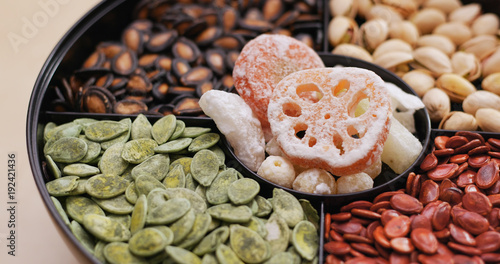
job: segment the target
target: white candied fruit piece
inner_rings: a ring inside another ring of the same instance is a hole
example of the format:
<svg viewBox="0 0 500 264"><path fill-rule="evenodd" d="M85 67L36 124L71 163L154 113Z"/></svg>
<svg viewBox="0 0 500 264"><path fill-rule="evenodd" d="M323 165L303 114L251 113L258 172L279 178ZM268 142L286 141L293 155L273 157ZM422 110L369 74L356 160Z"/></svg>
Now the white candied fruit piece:
<svg viewBox="0 0 500 264"><path fill-rule="evenodd" d="M231 145L235 154L241 161L245 165L251 170L256 172L265 158L265 145L264 134L260 122L250 108L240 96L236 94L218 90L210 90L202 95L199 101L200 106L206 115L212 118L220 131L224 135Z"/></svg>
<svg viewBox="0 0 500 264"><path fill-rule="evenodd" d="M343 194L357 192L367 190L373 188L373 179L367 174L363 172L344 176L337 178L337 194Z"/></svg>
<svg viewBox="0 0 500 264"><path fill-rule="evenodd" d="M308 193L321 194L336 194L337 191L335 179L331 174L324 170L315 168L311 168L304 171L298 174L293 183L293 190L300 191Z"/></svg>
<svg viewBox="0 0 500 264"><path fill-rule="evenodd" d="M289 160L284 157L280 156L268 156L261 165L257 172L258 175L269 181L284 187L288 188L292 188L292 185L295 179L295 172L293 164Z"/></svg>
<svg viewBox="0 0 500 264"><path fill-rule="evenodd" d="M382 169L382 161L380 156L372 165L363 171L363 172L367 174L373 179L374 179L381 173Z"/></svg>

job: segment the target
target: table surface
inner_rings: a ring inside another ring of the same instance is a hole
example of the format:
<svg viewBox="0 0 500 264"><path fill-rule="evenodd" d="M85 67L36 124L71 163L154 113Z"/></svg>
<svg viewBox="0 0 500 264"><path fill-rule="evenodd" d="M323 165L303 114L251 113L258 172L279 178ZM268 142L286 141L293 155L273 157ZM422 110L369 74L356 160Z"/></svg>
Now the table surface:
<svg viewBox="0 0 500 264"><path fill-rule="evenodd" d="M0 108L2 127L0 133L0 263L14 264L19 263L88 263L84 257L56 225L42 201L33 178L28 158L26 143L26 123L27 111L32 89L42 66L57 43L70 28L74 24L86 13L100 1L96 0L75 1L67 0L1 0L0 5L0 17L3 21L0 25L0 78L2 82L0 86ZM15 154L15 163L16 169L15 182L14 205L8 203L8 156L11 152ZM15 241L15 257L9 254L11 241ZM15 232L15 240L10 240L11 232ZM15 210L7 211L11 206L15 206Z"/></svg>

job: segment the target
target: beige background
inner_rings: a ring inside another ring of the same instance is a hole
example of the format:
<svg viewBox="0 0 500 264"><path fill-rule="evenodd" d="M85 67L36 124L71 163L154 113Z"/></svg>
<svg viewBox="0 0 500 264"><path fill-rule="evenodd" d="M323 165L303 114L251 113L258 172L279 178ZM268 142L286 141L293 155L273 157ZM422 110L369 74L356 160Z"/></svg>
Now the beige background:
<svg viewBox="0 0 500 264"><path fill-rule="evenodd" d="M50 216L39 194L32 176L27 153L26 140L26 120L28 104L34 83L42 66L55 45L78 19L100 1L94 0L79 1L75 0L1 0L0 5L0 114L1 119L0 140L0 263L14 264L19 263L87 263L84 258L58 228ZM7 154L13 152L17 155L16 194L17 205L16 226L17 240L15 258L7 254L8 249L6 245L8 228L7 195Z"/></svg>

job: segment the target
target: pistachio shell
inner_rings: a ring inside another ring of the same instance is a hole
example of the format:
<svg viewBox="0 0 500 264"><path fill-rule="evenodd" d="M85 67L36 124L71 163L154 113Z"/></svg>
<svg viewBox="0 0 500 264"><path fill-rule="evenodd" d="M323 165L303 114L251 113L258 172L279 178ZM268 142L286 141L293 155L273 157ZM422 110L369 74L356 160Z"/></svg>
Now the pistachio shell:
<svg viewBox="0 0 500 264"><path fill-rule="evenodd" d="M461 76L453 73L445 73L439 77L436 81L436 86L444 91L449 95L452 102L461 102L470 94L476 91L475 87L472 83Z"/></svg>
<svg viewBox="0 0 500 264"><path fill-rule="evenodd" d="M395 38L400 39L408 43L412 46L416 46L417 41L419 38L420 34L417 27L412 22L408 21L404 20L406 21L400 21L392 23L389 26L389 37L391 38Z"/></svg>
<svg viewBox="0 0 500 264"><path fill-rule="evenodd" d="M377 46L384 42L389 36L389 26L388 22L380 18L375 18L364 23L360 26L359 35L360 33L359 40L359 44L363 47L368 51L371 52L375 50Z"/></svg>
<svg viewBox="0 0 500 264"><path fill-rule="evenodd" d="M428 1L424 1L423 6L426 7L431 7L436 8L442 11L446 14L450 13L456 9L460 8L462 5L461 1L457 0L426 0Z"/></svg>
<svg viewBox="0 0 500 264"><path fill-rule="evenodd" d="M455 130L459 130L472 131L477 130L478 126L478 123L474 117L475 116L459 111L453 111L443 118L444 119L440 122L439 127L440 129Z"/></svg>
<svg viewBox="0 0 500 264"><path fill-rule="evenodd" d="M396 39L390 39L382 43L376 48L372 54L372 57L376 60L379 56L383 56L385 54L389 52L406 52L411 54L413 50L411 45L404 41L400 39L394 38Z"/></svg>
<svg viewBox="0 0 500 264"><path fill-rule="evenodd" d="M428 46L436 48L440 50L445 54L448 56L450 56L456 51L456 47L455 43L453 43L449 37L441 35L433 34L427 34L429 35L424 35L420 37L417 41L417 47L423 47Z"/></svg>
<svg viewBox="0 0 500 264"><path fill-rule="evenodd" d="M443 74L452 72L452 68L450 60L447 55L438 49L433 47L421 47L414 50L413 53L414 61L420 66L431 71L434 75L439 76Z"/></svg>
<svg viewBox="0 0 500 264"><path fill-rule="evenodd" d="M400 65L404 65L409 63L409 62L413 61L413 57L411 53L398 51L391 51L393 52L388 52L384 54L380 55L374 59L374 63L384 68L395 71L395 68Z"/></svg>
<svg viewBox="0 0 500 264"><path fill-rule="evenodd" d="M482 108L478 110L477 109L475 117L479 126L483 131L490 132L496 132L496 133L500 132L500 111L490 108Z"/></svg>
<svg viewBox="0 0 500 264"><path fill-rule="evenodd" d="M390 23L389 24L393 22L402 21L403 17L394 7L379 3L375 3L366 15L366 19L368 20L377 19L382 19L388 23Z"/></svg>
<svg viewBox="0 0 500 264"><path fill-rule="evenodd" d="M444 12L438 9L434 8L423 8L418 11L411 16L409 20L415 24L419 31L421 35L430 34L434 29L434 28L443 23L446 22L446 16Z"/></svg>
<svg viewBox="0 0 500 264"><path fill-rule="evenodd" d="M471 26L472 31L474 36L483 35L495 35L499 29L500 23L498 15L491 13L485 13L476 18L473 22Z"/></svg>
<svg viewBox="0 0 500 264"><path fill-rule="evenodd" d="M469 25L481 14L481 5L478 3L469 3L471 4L464 5L452 11L448 16L449 21L460 22Z"/></svg>
<svg viewBox="0 0 500 264"><path fill-rule="evenodd" d="M477 79L481 76L481 66L479 61L475 55L471 53L467 53L462 51L458 51L452 55L451 59L452 69L453 67L453 72L465 78L470 81L473 81Z"/></svg>
<svg viewBox="0 0 500 264"><path fill-rule="evenodd" d="M328 38L329 42L332 46L336 46L343 43L355 43L357 39L357 35L358 33L359 27L355 20L351 18L343 16L335 16L330 22L328 26Z"/></svg>
<svg viewBox="0 0 500 264"><path fill-rule="evenodd" d="M357 1L355 0L332 0L330 1L329 2L329 7L331 14L335 17L340 16L344 16L348 17L353 18L356 16L357 10Z"/></svg>
<svg viewBox="0 0 500 264"><path fill-rule="evenodd" d="M500 111L500 96L494 93L487 91L483 90L479 90L467 96L464 100L462 104L463 109L467 114L475 115L476 111L481 108L492 108Z"/></svg>
<svg viewBox="0 0 500 264"><path fill-rule="evenodd" d="M416 92L419 97L423 97L425 93L435 86L435 80L434 78L428 71L424 70L420 70L416 69L418 70L413 70L407 73L402 76L403 81L404 81Z"/></svg>
<svg viewBox="0 0 500 264"><path fill-rule="evenodd" d="M500 95L500 72L496 73L494 73L489 75L485 78L483 80L481 84L481 87L485 90L489 91L498 95Z"/></svg>
<svg viewBox="0 0 500 264"><path fill-rule="evenodd" d="M334 54L352 57L370 62L373 62L373 59L370 53L362 47L359 46L354 44L340 44L333 49L332 53Z"/></svg>
<svg viewBox="0 0 500 264"><path fill-rule="evenodd" d="M422 100L429 114L431 121L435 122L439 122L450 112L451 108L451 104L450 99L447 93L442 90L438 88L432 88L423 96Z"/></svg>
<svg viewBox="0 0 500 264"><path fill-rule="evenodd" d="M472 38L472 32L470 28L466 25L461 22L447 22L437 26L433 31L433 34L438 34L446 36L450 38L455 45L459 46L471 38Z"/></svg>
<svg viewBox="0 0 500 264"><path fill-rule="evenodd" d="M472 53L481 61L490 55L495 51L498 44L498 41L496 37L492 35L480 35L472 38L460 45L459 49L468 53Z"/></svg>
<svg viewBox="0 0 500 264"><path fill-rule="evenodd" d="M487 77L489 75L493 73L500 72L500 48L497 47L495 52L488 57L483 60L482 64L482 69L483 77Z"/></svg>

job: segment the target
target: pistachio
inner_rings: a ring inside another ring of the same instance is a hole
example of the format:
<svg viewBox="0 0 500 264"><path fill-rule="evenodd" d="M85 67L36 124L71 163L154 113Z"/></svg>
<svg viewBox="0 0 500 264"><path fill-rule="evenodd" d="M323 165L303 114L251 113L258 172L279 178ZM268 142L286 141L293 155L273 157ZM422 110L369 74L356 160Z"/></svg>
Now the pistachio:
<svg viewBox="0 0 500 264"><path fill-rule="evenodd" d="M466 51L464 52L472 53L481 61L493 53L498 45L498 39L493 35L480 35L470 39L459 46L459 50Z"/></svg>
<svg viewBox="0 0 500 264"><path fill-rule="evenodd" d="M388 23L390 23L398 21L402 21L403 19L402 15L394 8L390 6L378 3L376 3L368 12L366 15L366 19L368 20L377 19L377 18L382 19Z"/></svg>
<svg viewBox="0 0 500 264"><path fill-rule="evenodd" d="M396 39L390 39L382 43L376 48L372 54L372 56L375 60L379 56L384 55L385 53L397 51L402 52L406 52L411 54L413 50L411 45L404 41L400 39L394 38Z"/></svg>
<svg viewBox="0 0 500 264"><path fill-rule="evenodd" d="M375 18L364 23L360 28L358 41L360 45L370 52L374 51L376 47L382 43L388 38L389 34L389 24L384 20L380 18Z"/></svg>
<svg viewBox="0 0 500 264"><path fill-rule="evenodd" d="M459 8L458 8L451 12L448 16L448 20L451 21L455 22L455 21L463 23L467 25L470 25L481 13L481 5L478 3L469 3L471 4L464 5Z"/></svg>
<svg viewBox="0 0 500 264"><path fill-rule="evenodd" d="M398 51L392 51L394 52L389 52L381 55L374 59L374 63L389 70L393 72L408 72L409 68L408 63L413 61L413 57L411 53Z"/></svg>
<svg viewBox="0 0 500 264"><path fill-rule="evenodd" d="M341 44L334 48L332 52L334 54L348 56L356 58L370 62L373 62L373 59L370 53L362 47L359 46L354 44L349 44L345 43L347 44Z"/></svg>
<svg viewBox="0 0 500 264"><path fill-rule="evenodd" d="M500 25L500 21L498 16L496 14L490 13L485 13L476 18L473 22L471 26L472 31L475 36L482 35L495 35L497 32Z"/></svg>
<svg viewBox="0 0 500 264"><path fill-rule="evenodd" d="M500 72L500 48L497 47L494 53L489 56L482 61L482 71L483 77L486 77L491 74L496 72Z"/></svg>
<svg viewBox="0 0 500 264"><path fill-rule="evenodd" d="M475 117L479 126L483 131L490 132L500 132L500 111L490 108L482 108L476 111Z"/></svg>
<svg viewBox="0 0 500 264"><path fill-rule="evenodd" d="M438 88L432 88L426 92L422 99L422 103L423 102L429 114L431 121L435 122L439 122L446 116L450 113L451 106L450 99L447 93L442 90Z"/></svg>
<svg viewBox="0 0 500 264"><path fill-rule="evenodd" d="M432 47L421 47L414 50L413 53L414 60L417 68L423 68L429 70L434 76L439 76L445 73L452 73L452 68L450 60L447 55L440 50L436 48Z"/></svg>
<svg viewBox="0 0 500 264"><path fill-rule="evenodd" d="M483 90L479 90L471 94L465 98L462 104L464 112L474 115L478 109L483 108L492 108L500 111L500 96L494 93L487 91Z"/></svg>
<svg viewBox="0 0 500 264"><path fill-rule="evenodd" d="M413 46L416 46L417 41L419 38L420 34L418 29L415 24L409 21L397 21L399 22L394 22L390 24L389 29L389 36L390 38L394 38L401 39L406 42Z"/></svg>
<svg viewBox="0 0 500 264"><path fill-rule="evenodd" d="M337 16L344 16L348 17L353 18L355 17L358 10L358 5L357 0L330 0L329 3L330 12L334 17Z"/></svg>
<svg viewBox="0 0 500 264"><path fill-rule="evenodd" d="M330 22L328 26L328 38L329 42L332 46L336 46L343 43L355 43L359 28L355 20L349 17L343 16L335 16Z"/></svg>
<svg viewBox="0 0 500 264"><path fill-rule="evenodd" d="M468 114L460 111L453 111L446 115L440 123L438 128L441 129L454 130L471 131L475 131L478 127L478 123L473 115Z"/></svg>
<svg viewBox="0 0 500 264"><path fill-rule="evenodd" d="M428 0L423 3L424 8L425 7L432 7L438 9L442 11L446 14L448 14L462 6L462 4L460 0Z"/></svg>
<svg viewBox="0 0 500 264"><path fill-rule="evenodd" d="M380 0L379 2L390 7L394 8L397 12L401 14L401 16L405 18L417 11L418 5L417 7L417 3L413 0Z"/></svg>
<svg viewBox="0 0 500 264"><path fill-rule="evenodd" d="M500 72L499 72L488 75L486 78L484 78L481 84L481 87L485 90L489 91L498 95L500 95Z"/></svg>
<svg viewBox="0 0 500 264"><path fill-rule="evenodd" d="M456 49L456 45L452 42L450 38L442 35L432 34L427 34L429 35L424 35L420 37L417 41L417 47L431 46L440 50L448 56L450 56L454 53Z"/></svg>
<svg viewBox="0 0 500 264"><path fill-rule="evenodd" d="M474 54L460 51L453 54L451 58L451 62L453 70L453 72L465 78L470 81L473 81L477 79L481 76L481 69L480 62Z"/></svg>
<svg viewBox="0 0 500 264"><path fill-rule="evenodd" d="M439 77L436 81L436 86L442 89L449 95L452 102L456 102L461 103L467 96L476 91L475 87L472 83L461 76L453 73L445 73Z"/></svg>
<svg viewBox="0 0 500 264"><path fill-rule="evenodd" d="M407 73L402 76L403 81L404 81L416 92L419 97L423 97L426 92L435 86L435 80L434 78L429 71L417 69L418 70L413 70Z"/></svg>
<svg viewBox="0 0 500 264"><path fill-rule="evenodd" d="M368 16L371 9L372 9L374 5L374 1L372 0L357 0L358 6L358 15L359 15L364 18L367 18L367 14Z"/></svg>
<svg viewBox="0 0 500 264"><path fill-rule="evenodd" d="M465 42L471 38L472 38L472 32L470 28L465 24L461 22L457 21L455 22L449 22L438 25L433 31L433 34L438 34L446 36L450 38L456 45L460 45Z"/></svg>
<svg viewBox="0 0 500 264"><path fill-rule="evenodd" d="M446 22L446 16L444 12L438 9L434 8L423 8L412 15L409 20L415 24L419 31L422 35L426 34L430 34L434 29L436 27L441 24Z"/></svg>

